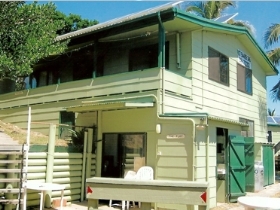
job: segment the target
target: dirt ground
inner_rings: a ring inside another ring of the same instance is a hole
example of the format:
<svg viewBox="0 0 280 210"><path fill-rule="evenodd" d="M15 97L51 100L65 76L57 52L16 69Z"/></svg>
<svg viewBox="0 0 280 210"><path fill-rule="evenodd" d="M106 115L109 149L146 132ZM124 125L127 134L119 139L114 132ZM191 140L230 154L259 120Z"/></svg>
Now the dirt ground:
<svg viewBox="0 0 280 210"><path fill-rule="evenodd" d="M6 134L16 141L20 144L22 144L26 143L27 135L27 130L22 129L17 126L14 125L9 123L6 123L0 120L0 132L2 132ZM38 132L35 132L31 130L30 133L30 142L31 146L33 144L45 145L47 144L49 139L48 136L42 134ZM56 141L56 145L59 146L66 146L70 143L69 140L57 139Z"/></svg>

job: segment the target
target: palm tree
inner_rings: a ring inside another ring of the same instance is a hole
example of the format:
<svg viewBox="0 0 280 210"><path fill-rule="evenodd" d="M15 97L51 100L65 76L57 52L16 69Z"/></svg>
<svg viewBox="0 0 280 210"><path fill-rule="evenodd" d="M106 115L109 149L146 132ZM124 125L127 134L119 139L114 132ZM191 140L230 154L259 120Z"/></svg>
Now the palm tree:
<svg viewBox="0 0 280 210"><path fill-rule="evenodd" d="M269 26L264 35L265 50L266 49L267 49L278 42L280 35L280 24L274 23ZM278 47L277 47L266 52L268 57L274 65L279 65L280 63L280 48ZM271 90L271 95L270 95L273 101L273 102L280 101L280 79L274 86Z"/></svg>
<svg viewBox="0 0 280 210"><path fill-rule="evenodd" d="M266 49L272 46L272 45L277 43L279 39L280 33L280 24L274 23L275 24L271 24L271 25L266 31L264 37L265 47ZM267 54L269 58L272 62L275 65L279 65L280 61L280 48L278 47L268 51Z"/></svg>
<svg viewBox="0 0 280 210"><path fill-rule="evenodd" d="M199 2L194 2L189 4L191 5L187 7L186 11L189 12L193 13L199 16L203 17L207 19L215 19L222 16L225 10L230 7L234 7L236 6L235 1L203 1ZM245 27L250 33L254 34L254 28L250 23L246 21L236 20L230 19L227 23L232 25L241 26Z"/></svg>
<svg viewBox="0 0 280 210"><path fill-rule="evenodd" d="M221 16L223 11L227 8L231 6L235 7L235 2L233 1L202 1L200 2L195 2L189 6L188 6L186 10L187 12L191 12L199 16L203 17L207 19L213 19L217 18Z"/></svg>
<svg viewBox="0 0 280 210"><path fill-rule="evenodd" d="M268 108L268 116L275 116L275 109L271 110L272 109Z"/></svg>

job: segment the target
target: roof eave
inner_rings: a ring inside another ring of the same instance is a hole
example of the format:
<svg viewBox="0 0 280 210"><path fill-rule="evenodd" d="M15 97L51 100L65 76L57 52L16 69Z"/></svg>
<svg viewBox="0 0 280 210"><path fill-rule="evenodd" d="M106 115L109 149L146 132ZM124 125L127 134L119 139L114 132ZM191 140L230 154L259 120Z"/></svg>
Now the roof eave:
<svg viewBox="0 0 280 210"><path fill-rule="evenodd" d="M228 24L221 23L212 21L205 18L199 17L178 9L177 8L173 8L176 17L186 20L206 28L217 30L227 31L227 32L239 34L244 35L246 35L249 40L253 43L258 51L262 56L267 63L275 74L279 73L277 69L269 59L264 51L259 45L248 30L245 27L235 26ZM272 75L274 74L270 74L268 75Z"/></svg>

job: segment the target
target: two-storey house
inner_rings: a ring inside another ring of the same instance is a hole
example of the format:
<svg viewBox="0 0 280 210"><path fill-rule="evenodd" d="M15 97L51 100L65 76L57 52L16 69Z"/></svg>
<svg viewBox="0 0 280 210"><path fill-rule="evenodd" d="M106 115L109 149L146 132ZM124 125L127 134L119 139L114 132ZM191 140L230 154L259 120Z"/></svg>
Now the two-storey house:
<svg viewBox="0 0 280 210"><path fill-rule="evenodd" d="M244 28L198 17L188 13L180 8L180 2L173 2L154 8L142 11L57 37L57 41L70 39L68 51L62 55L55 55L41 61L34 69L34 75L37 80L37 88L7 93L0 96L0 119L25 128L29 105L32 109L32 121L42 122L32 125L32 129L48 134L48 123L69 123L77 126L96 127L95 151L97 156L96 176L109 177L123 177L125 171L133 166L133 158L129 163L127 159L139 156L145 158L145 164L154 167L155 179L207 181L211 184L208 194L210 207L215 206L217 201L232 201L254 187L254 169L245 166L254 164L254 160L262 160L261 144L267 142L266 97L266 77L279 73L251 34ZM247 155L244 149L247 143L255 148ZM156 204L156 207L169 208L167 204ZM177 205L174 209L185 209ZM57 134L61 135L62 129Z"/></svg>

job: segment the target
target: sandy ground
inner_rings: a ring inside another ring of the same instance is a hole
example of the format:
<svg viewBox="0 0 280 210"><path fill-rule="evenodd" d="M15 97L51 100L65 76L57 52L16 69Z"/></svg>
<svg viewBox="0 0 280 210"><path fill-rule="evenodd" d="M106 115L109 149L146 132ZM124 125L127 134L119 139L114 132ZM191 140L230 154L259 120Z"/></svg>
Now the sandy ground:
<svg viewBox="0 0 280 210"><path fill-rule="evenodd" d="M280 182L279 184L278 182L274 184L266 187L264 187L264 189L259 192L253 193L247 193L246 197L247 196L255 196L274 197L280 197ZM227 209L236 210L245 210L245 208L241 205L237 203L217 203L217 206L211 209L212 210L229 210ZM87 210L87 202L86 200L82 202L74 202L64 207L63 206L63 210ZM108 207L108 205L102 204L99 207L100 210L106 210L121 209L121 206ZM46 208L43 210L59 210L59 208ZM140 209L136 207L132 207L129 209L138 210ZM39 210L39 208L34 208L31 210Z"/></svg>

